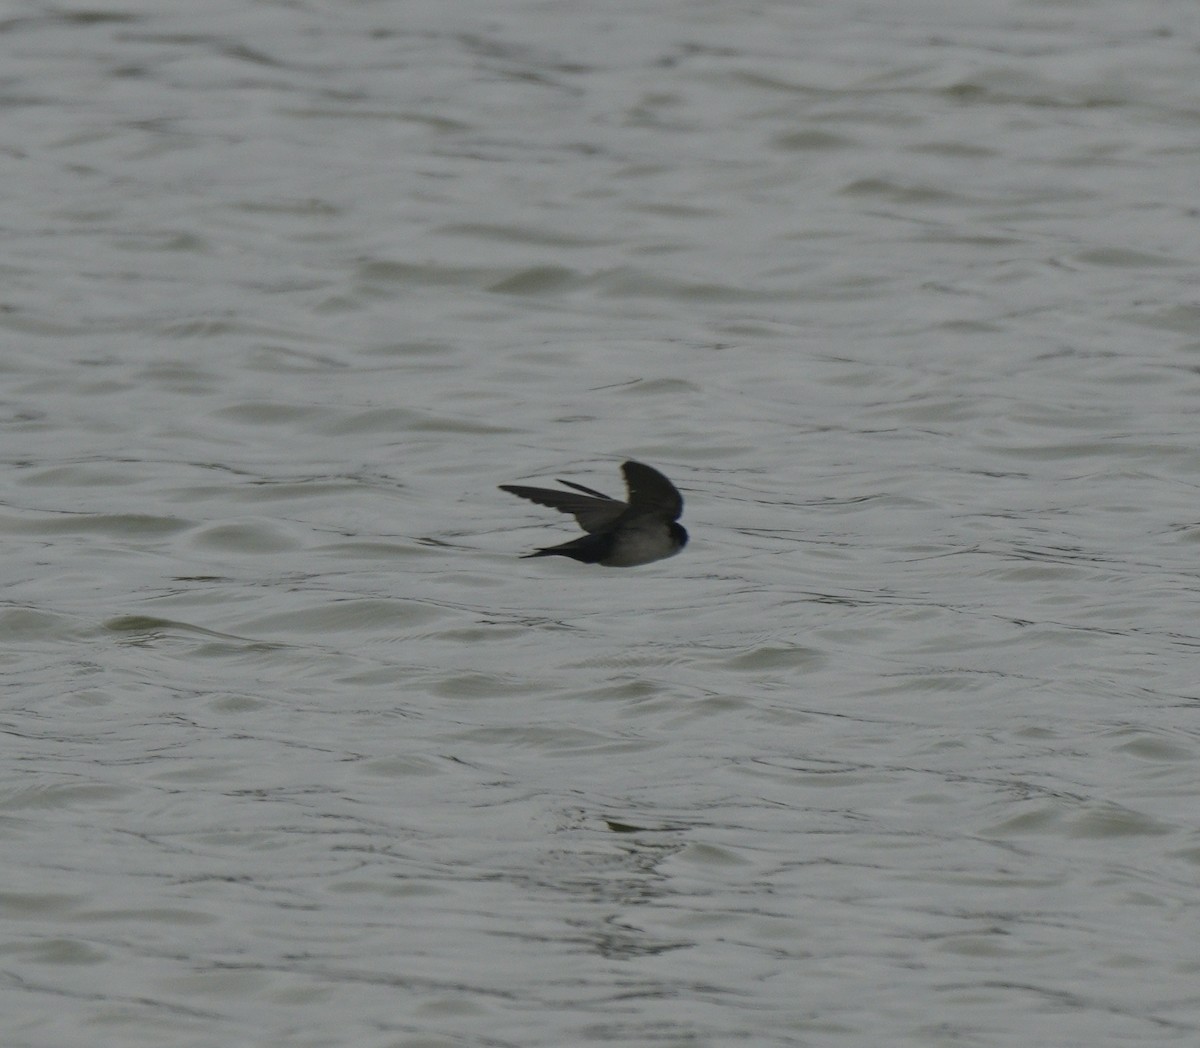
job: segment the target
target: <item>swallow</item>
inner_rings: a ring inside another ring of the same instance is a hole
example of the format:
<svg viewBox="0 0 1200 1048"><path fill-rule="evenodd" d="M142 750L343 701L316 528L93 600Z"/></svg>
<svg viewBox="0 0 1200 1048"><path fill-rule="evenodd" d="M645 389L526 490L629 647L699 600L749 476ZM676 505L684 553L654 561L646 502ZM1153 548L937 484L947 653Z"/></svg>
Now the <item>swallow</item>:
<svg viewBox="0 0 1200 1048"><path fill-rule="evenodd" d="M564 556L581 562L613 567L627 567L645 564L678 554L688 542L688 533L678 522L683 508L682 496L669 480L657 470L635 461L625 461L621 467L628 490L628 502L623 502L582 485L560 479L559 483L571 488L572 492L515 485L501 485L500 490L574 516L587 534L562 544L537 550L522 557Z"/></svg>

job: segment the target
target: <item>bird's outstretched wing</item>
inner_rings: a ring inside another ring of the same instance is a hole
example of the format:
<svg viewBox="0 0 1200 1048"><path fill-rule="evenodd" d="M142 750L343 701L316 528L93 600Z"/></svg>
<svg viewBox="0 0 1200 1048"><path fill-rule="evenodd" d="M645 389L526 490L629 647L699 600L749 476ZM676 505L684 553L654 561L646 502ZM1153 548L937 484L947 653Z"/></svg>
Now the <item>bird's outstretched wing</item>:
<svg viewBox="0 0 1200 1048"><path fill-rule="evenodd" d="M672 483L660 472L639 462L628 460L621 466L629 492L629 506L639 512L660 513L672 520L678 520L683 511L683 498Z"/></svg>
<svg viewBox="0 0 1200 1048"><path fill-rule="evenodd" d="M572 488L580 492L601 499L611 501L618 501L609 496L580 484L562 479L557 477L559 483Z"/></svg>
<svg viewBox="0 0 1200 1048"><path fill-rule="evenodd" d="M587 494L583 494L516 485L501 485L499 489L533 502L574 516L581 527L590 534L607 527L629 508L625 503L579 485L564 481L560 482Z"/></svg>

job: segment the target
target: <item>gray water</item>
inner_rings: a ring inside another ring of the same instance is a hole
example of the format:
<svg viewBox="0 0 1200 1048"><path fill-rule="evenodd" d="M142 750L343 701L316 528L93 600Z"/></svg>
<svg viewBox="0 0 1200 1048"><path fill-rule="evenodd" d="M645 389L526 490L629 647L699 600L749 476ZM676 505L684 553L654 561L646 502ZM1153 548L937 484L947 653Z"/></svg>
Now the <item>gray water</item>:
<svg viewBox="0 0 1200 1048"><path fill-rule="evenodd" d="M1200 425L1200 83L1195 0L1085 3L457 2L133 2L122 6L13 3L0 23L2 565L0 1004L6 1048L242 1048L540 1046L1194 1046L1200 1037ZM679 558L621 571L517 555L577 535L573 521L495 490L562 477L618 495L624 457L658 466L683 489L692 544Z"/></svg>

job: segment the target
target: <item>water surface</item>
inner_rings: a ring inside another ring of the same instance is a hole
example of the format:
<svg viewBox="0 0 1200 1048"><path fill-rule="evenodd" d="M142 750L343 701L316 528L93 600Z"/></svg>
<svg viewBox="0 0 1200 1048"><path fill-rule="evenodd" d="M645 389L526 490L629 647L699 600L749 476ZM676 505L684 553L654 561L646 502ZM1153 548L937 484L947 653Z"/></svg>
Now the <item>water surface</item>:
<svg viewBox="0 0 1200 1048"><path fill-rule="evenodd" d="M1198 921L1197 446L1196 23L1191 5L664 3L198 3L177 9L23 6L0 24L6 243L0 402L4 470L0 828L8 872L0 891L1 1004L10 1046L560 1046L564 1045L1111 1046L1196 1042ZM692 542L681 557L624 572L517 555L571 536L571 523L495 490L562 477L617 494L623 457L654 463L683 489Z"/></svg>

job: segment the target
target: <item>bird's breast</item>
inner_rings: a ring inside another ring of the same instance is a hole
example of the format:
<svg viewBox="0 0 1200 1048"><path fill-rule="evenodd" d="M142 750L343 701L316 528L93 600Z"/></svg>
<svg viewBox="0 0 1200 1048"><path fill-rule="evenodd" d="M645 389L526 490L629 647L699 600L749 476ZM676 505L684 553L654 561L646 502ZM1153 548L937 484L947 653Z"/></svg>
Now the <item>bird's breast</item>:
<svg viewBox="0 0 1200 1048"><path fill-rule="evenodd" d="M682 547L673 534L669 522L655 519L629 523L617 529L613 536L612 551L600 563L605 566L624 567L641 565L671 556L679 552Z"/></svg>

